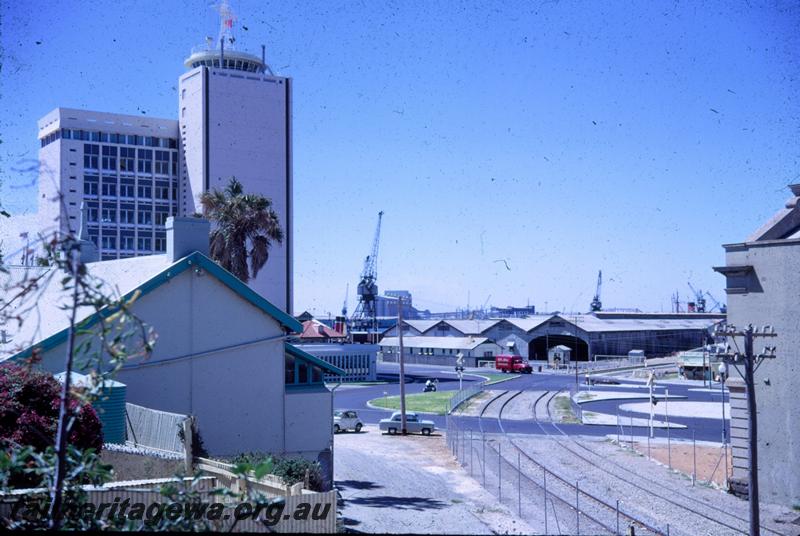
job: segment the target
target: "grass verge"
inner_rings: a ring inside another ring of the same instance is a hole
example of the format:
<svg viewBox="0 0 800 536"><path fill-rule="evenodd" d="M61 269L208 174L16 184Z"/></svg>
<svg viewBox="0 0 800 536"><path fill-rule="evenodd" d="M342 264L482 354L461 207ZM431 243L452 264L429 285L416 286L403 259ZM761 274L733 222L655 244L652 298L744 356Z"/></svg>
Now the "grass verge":
<svg viewBox="0 0 800 536"><path fill-rule="evenodd" d="M446 413L448 400L455 394L455 391L437 391L433 392L410 394L406 395L406 411L434 413L441 415ZM400 409L400 396L390 396L373 399L369 402L372 406L383 408L396 410Z"/></svg>
<svg viewBox="0 0 800 536"><path fill-rule="evenodd" d="M472 374L483 377L487 379L486 385L490 385L504 381L516 378L520 376L519 374L495 373L485 373L481 372Z"/></svg>
<svg viewBox="0 0 800 536"><path fill-rule="evenodd" d="M556 412L556 416L561 422L568 423L579 423L581 422L574 413L569 395L564 396L557 396L554 400L554 405Z"/></svg>

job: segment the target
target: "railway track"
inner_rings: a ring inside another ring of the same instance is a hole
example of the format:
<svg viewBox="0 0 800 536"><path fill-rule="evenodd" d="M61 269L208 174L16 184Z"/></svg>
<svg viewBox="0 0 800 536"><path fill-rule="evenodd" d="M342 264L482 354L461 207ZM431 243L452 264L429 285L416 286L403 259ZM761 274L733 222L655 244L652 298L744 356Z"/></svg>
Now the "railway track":
<svg viewBox="0 0 800 536"><path fill-rule="evenodd" d="M513 441L511 437L505 432L502 422L502 413L508 403L520 393L518 391L501 403L498 413L497 422L503 437L526 462L529 466L533 466L541 470L551 484L546 490L544 484L520 471L520 476L524 476L525 480L546 494L546 499L555 500L563 507L576 514L578 520L582 519L589 522L588 526L582 525L583 530L589 529L589 533L597 533L597 529L610 534L616 534L618 529L612 528L607 520L600 519L601 515L606 514L617 515L628 524L635 526L638 534L645 534L664 535L664 532L633 516L618 509L616 505L611 504L551 471L531 457ZM500 402L510 391L503 391L488 401L483 407L478 418L478 422L481 433L485 433L484 426L485 415L489 407ZM490 444L490 449L500 458L513 467L513 463L501 454L501 448ZM582 498L578 507L573 500L578 496ZM555 504L553 508L555 513Z"/></svg>
<svg viewBox="0 0 800 536"><path fill-rule="evenodd" d="M594 452L561 429L553 418L550 408L550 401L564 390L552 392L545 402L550 422L545 425L536 417L536 407L551 391L546 391L540 395L534 403L534 420L545 435L554 439L562 449L609 475L651 496L684 510L687 515L695 516L738 534L749 534L748 526L749 520L741 517L697 497L692 497L652 479L648 478ZM780 536L782 533L761 525L762 533ZM556 435L547 431L548 426L553 428L566 439L561 439ZM677 497L684 498L686 502L676 500ZM616 470L608 470L611 465ZM655 490L662 490L666 493L660 493ZM621 476L621 472L630 476ZM513 396L505 402L510 402Z"/></svg>

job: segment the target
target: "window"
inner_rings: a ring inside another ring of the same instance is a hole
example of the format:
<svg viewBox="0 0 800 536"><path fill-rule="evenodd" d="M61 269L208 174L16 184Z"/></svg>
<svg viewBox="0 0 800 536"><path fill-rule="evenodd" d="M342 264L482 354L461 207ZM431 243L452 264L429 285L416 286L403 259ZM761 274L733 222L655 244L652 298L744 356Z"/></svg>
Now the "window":
<svg viewBox="0 0 800 536"><path fill-rule="evenodd" d="M311 382L314 383L322 383L323 379L323 376L321 368L314 366L310 368L312 372Z"/></svg>
<svg viewBox="0 0 800 536"><path fill-rule="evenodd" d="M156 237L155 240L155 250L158 251L162 252L166 250L166 238L160 237Z"/></svg>
<svg viewBox="0 0 800 536"><path fill-rule="evenodd" d="M152 173L152 161L153 151L145 149L138 149L138 173Z"/></svg>
<svg viewBox="0 0 800 536"><path fill-rule="evenodd" d="M171 167L171 174L174 176L178 175L177 174L177 170L179 157L178 152L174 151L172 152Z"/></svg>
<svg viewBox="0 0 800 536"><path fill-rule="evenodd" d="M112 143L124 143L124 135L121 135L116 133L112 133L109 137L109 142Z"/></svg>
<svg viewBox="0 0 800 536"><path fill-rule="evenodd" d="M152 198L152 186L145 184L139 184L138 189L138 197L148 199Z"/></svg>
<svg viewBox="0 0 800 536"><path fill-rule="evenodd" d="M135 244L133 236L122 236L121 239L121 245L120 249L125 250L134 250L134 244Z"/></svg>
<svg viewBox="0 0 800 536"><path fill-rule="evenodd" d="M298 365L297 370L298 368L298 374L297 376L299 384L303 384L308 383L308 370L309 366L305 363L301 361Z"/></svg>
<svg viewBox="0 0 800 536"><path fill-rule="evenodd" d="M106 143L110 142L109 141L109 135L110 134L101 132L100 135L100 139L99 141Z"/></svg>
<svg viewBox="0 0 800 536"><path fill-rule="evenodd" d="M102 239L102 249L116 249L116 237L112 236L103 236Z"/></svg>
<svg viewBox="0 0 800 536"><path fill-rule="evenodd" d="M147 237L139 237L138 240L138 250L141 251L151 251L151 238Z"/></svg>
<svg viewBox="0 0 800 536"><path fill-rule="evenodd" d="M295 383L295 357L285 352L285 384L289 385Z"/></svg>
<svg viewBox="0 0 800 536"><path fill-rule="evenodd" d="M102 185L102 195L105 197L111 197L111 196L115 197L117 189L115 183L108 183L104 181Z"/></svg>
<svg viewBox="0 0 800 536"><path fill-rule="evenodd" d="M122 206L120 209L120 224L135 224L135 216L134 218L135 210L130 206Z"/></svg>
<svg viewBox="0 0 800 536"><path fill-rule="evenodd" d="M152 225L152 213L148 210L138 210L138 225ZM146 249L150 249L149 247Z"/></svg>
<svg viewBox="0 0 800 536"><path fill-rule="evenodd" d="M133 184L122 183L120 186L120 196L123 197L133 198L135 195L135 188Z"/></svg>
<svg viewBox="0 0 800 536"><path fill-rule="evenodd" d="M98 169L99 165L98 159L99 151L99 145L84 144L84 168L91 169Z"/></svg>
<svg viewBox="0 0 800 536"><path fill-rule="evenodd" d="M97 196L98 194L98 183L94 182L84 182L84 195Z"/></svg>
<svg viewBox="0 0 800 536"><path fill-rule="evenodd" d="M120 171L135 172L134 163L135 153L135 149L131 148L123 147L120 150Z"/></svg>
<svg viewBox="0 0 800 536"><path fill-rule="evenodd" d="M90 222L97 222L98 220L98 208L94 207L91 207L87 208L87 221ZM96 240L95 243L96 245Z"/></svg>
<svg viewBox="0 0 800 536"><path fill-rule="evenodd" d="M155 215L155 224L161 226L162 226L166 224L166 220L169 216L170 215L166 212L156 212Z"/></svg>
<svg viewBox="0 0 800 536"><path fill-rule="evenodd" d="M169 186L162 184L157 184L155 188L155 198L162 200L169 200Z"/></svg>
<svg viewBox="0 0 800 536"><path fill-rule="evenodd" d="M116 208L102 208L102 223L116 223Z"/></svg>
<svg viewBox="0 0 800 536"><path fill-rule="evenodd" d="M101 141L100 140L100 132L96 131L88 132L90 141L97 142Z"/></svg>
<svg viewBox="0 0 800 536"><path fill-rule="evenodd" d="M169 174L169 151L165 151L155 150L155 173L165 175Z"/></svg>

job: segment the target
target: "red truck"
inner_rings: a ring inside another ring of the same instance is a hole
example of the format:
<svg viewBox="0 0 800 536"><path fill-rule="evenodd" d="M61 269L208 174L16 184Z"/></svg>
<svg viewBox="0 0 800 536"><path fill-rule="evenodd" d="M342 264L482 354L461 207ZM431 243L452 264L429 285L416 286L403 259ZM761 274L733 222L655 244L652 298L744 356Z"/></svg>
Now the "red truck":
<svg viewBox="0 0 800 536"><path fill-rule="evenodd" d="M528 374L532 373L532 367L524 361L521 356L503 355L498 355L495 359L495 365L496 369L503 372L518 373L523 373Z"/></svg>

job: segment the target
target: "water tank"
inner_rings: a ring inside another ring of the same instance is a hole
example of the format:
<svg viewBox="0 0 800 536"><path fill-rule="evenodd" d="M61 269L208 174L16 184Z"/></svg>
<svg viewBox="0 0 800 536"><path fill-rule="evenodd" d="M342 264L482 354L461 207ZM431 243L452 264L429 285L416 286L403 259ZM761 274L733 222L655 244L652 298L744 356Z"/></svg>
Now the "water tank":
<svg viewBox="0 0 800 536"><path fill-rule="evenodd" d="M120 382L112 380L106 380L98 396L92 404L101 422L104 443L124 444L126 430L125 421L126 415L125 411L126 405L126 385ZM92 384L88 376L73 372L70 384L76 387L86 387ZM65 372L54 375L59 382L63 382Z"/></svg>

